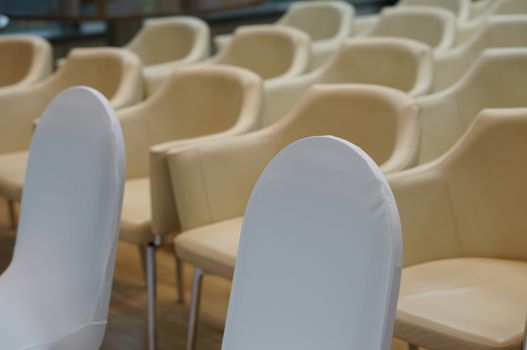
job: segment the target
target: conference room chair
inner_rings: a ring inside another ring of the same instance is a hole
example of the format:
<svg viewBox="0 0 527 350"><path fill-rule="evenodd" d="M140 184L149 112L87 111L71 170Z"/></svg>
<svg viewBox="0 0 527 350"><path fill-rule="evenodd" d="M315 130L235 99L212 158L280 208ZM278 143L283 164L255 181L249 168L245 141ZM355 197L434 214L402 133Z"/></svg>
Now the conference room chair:
<svg viewBox="0 0 527 350"><path fill-rule="evenodd" d="M426 7L404 7L384 8L375 22L372 27L358 35L361 37L399 37L416 40L430 46L436 53L454 46L456 42L457 26L456 18L450 11L438 8Z"/></svg>
<svg viewBox="0 0 527 350"><path fill-rule="evenodd" d="M16 222L14 202L20 200L24 179L30 142L33 133L35 122L52 99L63 90L72 86L83 85L98 89L111 103L113 108L119 108L138 103L142 98L142 88L141 63L137 56L123 49L111 48L73 49L64 62L55 73L40 82L13 90L0 93L0 195L8 200L10 220L13 226Z"/></svg>
<svg viewBox="0 0 527 350"><path fill-rule="evenodd" d="M527 255L525 251L527 223L525 212L527 205L527 186L524 180L527 175L527 108L517 109L486 109L481 112L461 139L447 152L438 159L413 169L388 176L399 210L404 236L404 263L394 336L411 343L414 350L418 346L428 349L472 349L521 350L527 312Z"/></svg>
<svg viewBox="0 0 527 350"><path fill-rule="evenodd" d="M474 1L472 15L475 18L479 18L497 15L508 15L527 14L527 3L522 0L480 0L475 2Z"/></svg>
<svg viewBox="0 0 527 350"><path fill-rule="evenodd" d="M297 1L291 3L287 11L274 25L283 26L299 29L309 35L312 43L312 57L309 70L316 68L323 64L340 45L352 32L355 15L355 8L350 4L343 1ZM220 51L227 47L233 37L230 33L225 35L219 35L214 37L216 48Z"/></svg>
<svg viewBox="0 0 527 350"><path fill-rule="evenodd" d="M176 256L181 260L198 267L193 285L187 349L194 349L202 274L216 275L228 279L232 279L243 215L250 192L263 168L283 147L304 137L320 135L332 135L352 141L370 155L385 173L397 171L413 166L417 157L420 132L419 111L412 99L402 92L389 88L370 85L318 85L312 88L297 107L285 118L260 131L184 149L175 149L167 154L167 158L175 203L182 233L178 234L174 240Z"/></svg>
<svg viewBox="0 0 527 350"><path fill-rule="evenodd" d="M434 84L434 91L440 91L454 84L470 67L475 62L482 51L488 48L523 47L527 47L527 16L494 16L485 20L485 24L481 30L469 41L462 45L436 55L436 72Z"/></svg>
<svg viewBox="0 0 527 350"><path fill-rule="evenodd" d="M470 18L472 4L473 0L400 0L397 4L398 7L417 6L423 6L428 7L439 8L444 9L449 11L456 16L458 22L461 23L468 21Z"/></svg>
<svg viewBox="0 0 527 350"><path fill-rule="evenodd" d="M45 111L34 136L31 148L19 227L11 263L0 276L0 341L2 350L40 349L44 350L59 349L98 350L106 328L114 267L125 174L125 158L123 141L119 124L111 106L101 94L91 88L75 87L66 90L53 99Z"/></svg>
<svg viewBox="0 0 527 350"><path fill-rule="evenodd" d="M468 128L478 113L487 108L506 108L527 107L527 102L524 91L527 87L527 48L486 49L471 68L459 81L449 88L434 94L417 98L416 102L420 106L423 125L420 146L419 163L430 161L442 155L456 143Z"/></svg>
<svg viewBox="0 0 527 350"><path fill-rule="evenodd" d="M222 350L244 350L256 347L270 349L357 349L390 350L402 264L402 250L401 227L394 198L383 174L371 158L360 148L344 140L332 137L311 137L296 142L282 150L263 171L250 197L242 230L222 346Z"/></svg>
<svg viewBox="0 0 527 350"><path fill-rule="evenodd" d="M226 48L204 62L205 65L228 65L240 67L251 70L267 81L275 81L281 79L286 79L303 73L308 69L311 58L311 43L308 35L299 30L292 28L268 25L258 25L254 26L241 26L236 29L232 40Z"/></svg>
<svg viewBox="0 0 527 350"><path fill-rule="evenodd" d="M0 36L0 94L15 87L26 86L34 83L46 77L51 73L52 67L52 48L48 41L37 36L29 35L7 35L5 36Z"/></svg>
<svg viewBox="0 0 527 350"><path fill-rule="evenodd" d="M425 95L431 91L434 75L434 63L431 49L426 45L409 39L397 38L368 38L366 39L349 39L344 42L332 58L320 68L312 72L275 83L266 84L263 117L263 126L269 125L288 114L311 86L318 83L331 84L353 83L383 85L406 92L411 96Z"/></svg>
<svg viewBox="0 0 527 350"><path fill-rule="evenodd" d="M152 95L142 102L128 108L119 110L118 115L126 142L127 164L127 171L120 230L120 239L138 246L144 262L145 279L148 297L147 318L149 349L155 349L156 331L156 252L159 247L172 241L171 236L178 231L178 223L172 207L164 207L151 200L151 188L170 204L173 203L170 182L162 178L158 181L154 174L154 181L150 181L149 148L157 144L161 144L157 148L189 145L239 134L255 129L259 122L262 99L261 79L252 72L237 67L201 66L181 69L171 75L166 83ZM11 191L19 195L24 187L25 165L27 161L27 151L0 156L0 165L14 158L18 167L15 171L6 167L5 172L15 173L9 179L5 174L2 183L9 181ZM183 299L183 286L181 264L176 264L179 300ZM171 226L165 231L153 225L153 220L159 216L166 219Z"/></svg>
<svg viewBox="0 0 527 350"><path fill-rule="evenodd" d="M133 52L140 57L144 65L143 70L145 94L149 96L176 70L199 62L207 58L210 53L210 31L207 23L198 18L183 16L146 19L142 28L125 48Z"/></svg>

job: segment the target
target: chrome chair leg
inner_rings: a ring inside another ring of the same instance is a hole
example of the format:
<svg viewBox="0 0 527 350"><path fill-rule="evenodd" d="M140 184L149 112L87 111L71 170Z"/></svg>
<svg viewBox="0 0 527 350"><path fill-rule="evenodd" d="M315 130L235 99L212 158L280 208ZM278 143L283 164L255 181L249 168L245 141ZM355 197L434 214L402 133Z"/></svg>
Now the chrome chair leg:
<svg viewBox="0 0 527 350"><path fill-rule="evenodd" d="M179 258L175 257L176 278L177 288L177 302L181 304L184 303L185 296L184 293L184 278L183 263Z"/></svg>
<svg viewBox="0 0 527 350"><path fill-rule="evenodd" d="M156 348L156 285L156 250L157 248L154 243L150 243L146 248L146 269L147 291L147 320L148 350L155 350Z"/></svg>
<svg viewBox="0 0 527 350"><path fill-rule="evenodd" d="M196 343L197 325L199 313L200 300L201 294L201 290L203 275L203 271L199 268L196 267L194 273L193 281L192 286L192 290L190 310L188 326L187 341L186 346L186 350L194 350Z"/></svg>

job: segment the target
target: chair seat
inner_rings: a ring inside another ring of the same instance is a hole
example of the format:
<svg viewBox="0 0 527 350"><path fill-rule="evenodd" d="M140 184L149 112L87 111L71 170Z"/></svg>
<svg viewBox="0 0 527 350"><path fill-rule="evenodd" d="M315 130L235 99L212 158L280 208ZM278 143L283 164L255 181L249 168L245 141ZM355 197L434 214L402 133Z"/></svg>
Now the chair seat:
<svg viewBox="0 0 527 350"><path fill-rule="evenodd" d="M133 243L145 245L151 242L153 238L151 231L151 212L150 189L150 183L148 177L133 179L125 181L125 187L121 219L120 239Z"/></svg>
<svg viewBox="0 0 527 350"><path fill-rule="evenodd" d="M221 276L228 279L232 279L233 275L243 218L236 218L186 231L178 235L174 240L176 255L183 260L201 268L207 273Z"/></svg>
<svg viewBox="0 0 527 350"><path fill-rule="evenodd" d="M432 349L511 349L520 350L524 331L527 309L527 262L486 258L457 258L424 263L403 269L395 332L395 337Z"/></svg>
<svg viewBox="0 0 527 350"><path fill-rule="evenodd" d="M20 200L22 193L29 153L28 151L20 151L18 152L8 153L0 155L0 195L3 197L14 200Z"/></svg>

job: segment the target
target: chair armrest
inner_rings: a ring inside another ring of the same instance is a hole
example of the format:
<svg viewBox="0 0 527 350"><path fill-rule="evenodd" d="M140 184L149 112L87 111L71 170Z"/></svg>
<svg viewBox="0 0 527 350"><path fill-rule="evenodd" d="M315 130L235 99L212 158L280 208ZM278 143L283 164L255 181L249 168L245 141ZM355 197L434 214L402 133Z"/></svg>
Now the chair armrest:
<svg viewBox="0 0 527 350"><path fill-rule="evenodd" d="M458 238L446 181L442 173L435 166L436 161L410 170L390 175L387 178L396 200L402 227L404 246L404 266L408 266L423 262L457 256L461 256L462 250Z"/></svg>
<svg viewBox="0 0 527 350"><path fill-rule="evenodd" d="M199 147L175 150L170 151L167 156L173 192L182 229L185 230L243 215L248 198L258 177L268 163L279 150L279 145L274 140L272 134L266 131L258 132L208 143Z"/></svg>

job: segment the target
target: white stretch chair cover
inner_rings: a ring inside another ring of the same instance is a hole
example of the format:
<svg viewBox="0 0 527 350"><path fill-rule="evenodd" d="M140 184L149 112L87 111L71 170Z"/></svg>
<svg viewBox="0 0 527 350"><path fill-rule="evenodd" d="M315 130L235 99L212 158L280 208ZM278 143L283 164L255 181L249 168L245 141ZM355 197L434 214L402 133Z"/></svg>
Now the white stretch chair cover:
<svg viewBox="0 0 527 350"><path fill-rule="evenodd" d="M290 145L273 159L260 177L252 193L246 212L239 247L222 350L268 349L281 350L289 349L318 350L322 349L343 350L355 349L386 350L390 348L400 279L402 248L401 228L394 198L383 174L370 157L358 147L341 139L326 136L305 138Z"/></svg>
<svg viewBox="0 0 527 350"><path fill-rule="evenodd" d="M19 228L12 262L0 278L0 349L5 350L37 349L42 350L94 350L100 347L106 325L118 234L125 172L124 146L120 126L108 101L98 91L85 87L74 87L64 91L53 100L45 111L33 137L23 195Z"/></svg>

